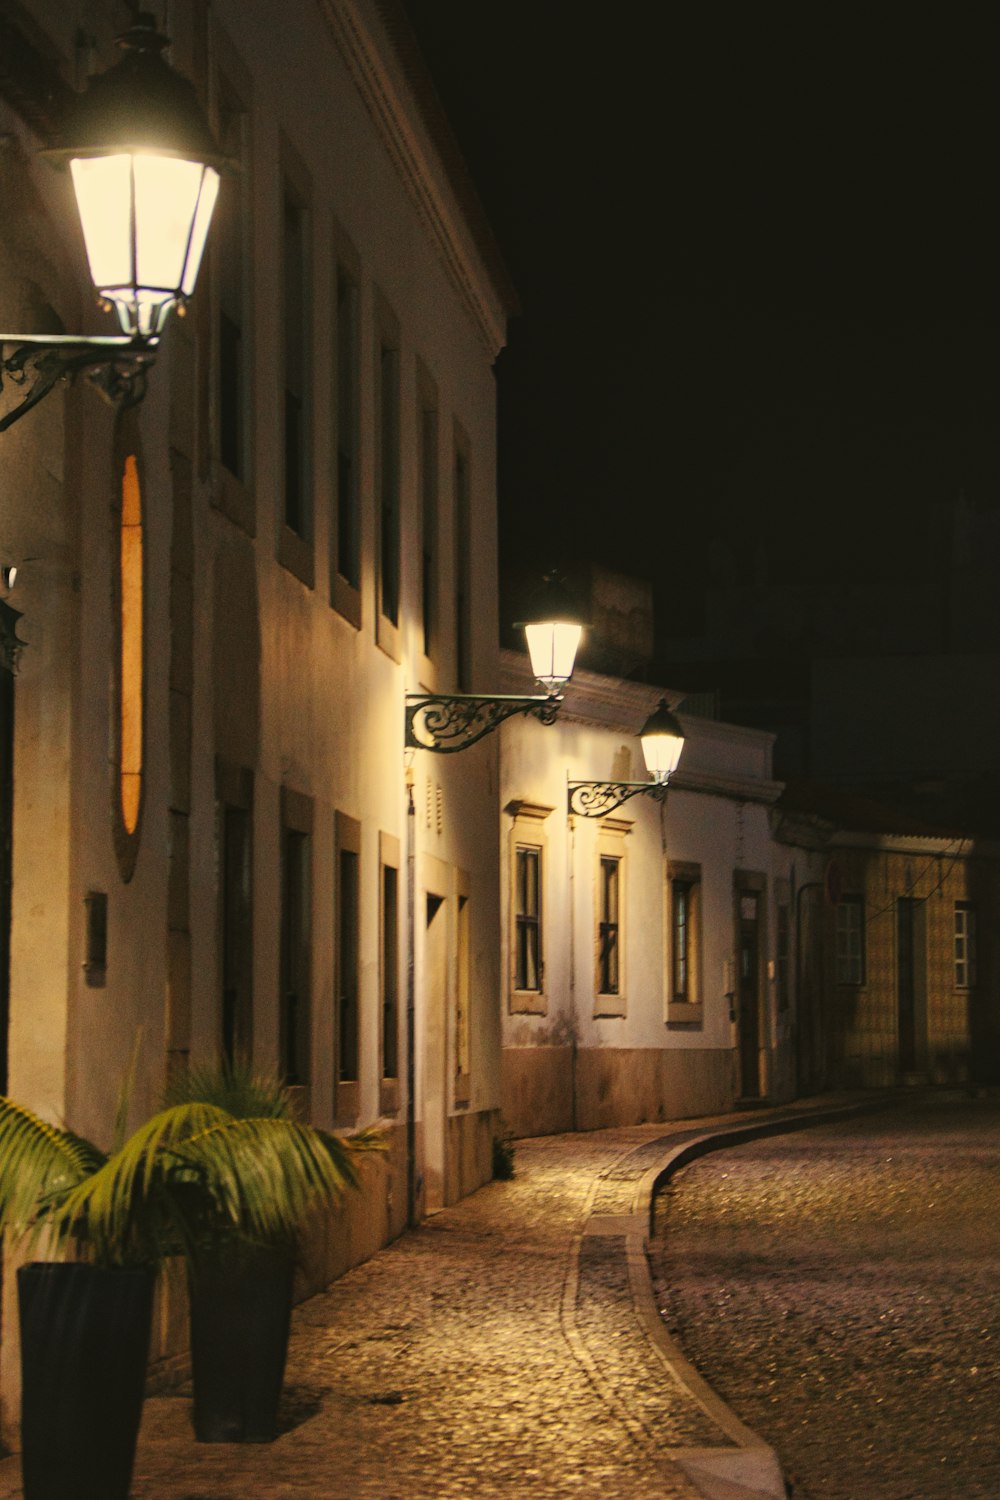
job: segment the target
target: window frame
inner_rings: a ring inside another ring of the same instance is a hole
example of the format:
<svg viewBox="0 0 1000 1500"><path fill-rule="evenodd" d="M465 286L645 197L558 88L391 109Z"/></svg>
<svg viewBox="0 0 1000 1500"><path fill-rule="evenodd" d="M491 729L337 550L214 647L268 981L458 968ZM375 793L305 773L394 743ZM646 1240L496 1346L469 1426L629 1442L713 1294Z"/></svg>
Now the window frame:
<svg viewBox="0 0 1000 1500"><path fill-rule="evenodd" d="M508 1007L511 1014L546 1015L548 1010L545 970L545 917L546 839L545 822L554 809L545 805L516 800L509 803L505 809L512 819L508 840L508 951L507 966ZM518 877L519 855L521 851L533 851L537 857L537 901L538 907L537 928L538 988L528 989L519 987L518 944Z"/></svg>
<svg viewBox="0 0 1000 1500"><path fill-rule="evenodd" d="M314 385L312 318L314 299L312 237L313 229L312 182L302 160L286 140L282 142L277 211L280 275L277 420L280 439L277 449L278 545L278 561L311 589L315 581L314 546L315 522L314 483L314 455L315 425L313 417ZM289 520L289 489L288 416L290 399L298 402L300 421L300 441L298 445L298 502L301 513L295 526ZM298 217L300 286L296 288L289 279L288 238L285 225L290 207ZM298 301L300 372L290 370L293 341L289 309L293 312ZM301 391L291 391L288 378L293 372L300 376Z"/></svg>
<svg viewBox="0 0 1000 1500"><path fill-rule="evenodd" d="M358 630L362 629L362 581L365 568L362 475L363 338L364 334L361 261L355 247L335 218L332 225L331 326L332 338L330 418L331 462L330 572L330 599L332 607ZM346 530L350 533L355 576L342 568L341 545ZM352 322L345 341L344 310L341 289L346 286L351 290ZM345 449L342 441L345 421L350 424L350 445ZM349 481L345 476L344 458L350 459L351 471ZM344 503L345 483L348 488L346 514Z"/></svg>
<svg viewBox="0 0 1000 1500"><path fill-rule="evenodd" d="M304 1116L308 1117L308 1105L311 1094L313 1056L312 1037L313 923L314 857L312 845L314 821L313 798L284 786L281 790L279 947L280 977L279 1006L279 1069L294 1096L302 1099ZM299 851L301 884L299 892L300 923L297 934L291 931L290 856L293 850ZM289 981L295 978L298 1002L294 1026L295 1056L291 1056L292 1022L288 1005ZM291 952L294 943L298 953Z"/></svg>
<svg viewBox="0 0 1000 1500"><path fill-rule="evenodd" d="M401 912L401 850L399 838L380 831L379 840L379 1064L380 1112L384 1115L396 1114L400 1106L400 1079L399 1066L403 1053L400 1038L401 1000L400 963L402 947L399 928ZM391 912L387 898L390 874L394 897Z"/></svg>
<svg viewBox="0 0 1000 1500"><path fill-rule="evenodd" d="M628 877L627 872L626 839L633 826L631 821L604 817L596 841L594 947L594 1017L623 1018L627 1013L627 939L628 935L627 912ZM604 986L603 982L608 976L603 939L613 919L606 915L604 873L612 860L615 864L616 912L614 919L617 980L613 990Z"/></svg>
<svg viewBox="0 0 1000 1500"><path fill-rule="evenodd" d="M834 957L835 983L842 988L863 988L866 983L866 919L864 895L859 893L844 893L838 899L835 912ZM858 914L849 922L844 921L849 911Z"/></svg>
<svg viewBox="0 0 1000 1500"><path fill-rule="evenodd" d="M334 1119L336 1124L353 1124L359 1119L362 1064L362 1000L361 991L364 864L362 850L362 824L356 819L338 810L334 817L334 977L333 1035L332 1039ZM354 902L350 911L345 903L345 855L353 861L354 879ZM349 946L344 940L345 929L353 910L353 930ZM345 1014L345 998L351 1001L351 1013ZM353 960L352 964L345 963L345 949ZM350 1045L350 1057L345 1056L348 1041Z"/></svg>
<svg viewBox="0 0 1000 1500"><path fill-rule="evenodd" d="M375 635L377 644L395 662L401 661L402 581L402 442L401 425L402 357L400 323L384 295L376 287L375 296L374 383L375 493Z"/></svg>
<svg viewBox="0 0 1000 1500"><path fill-rule="evenodd" d="M965 992L978 988L978 914L977 903L967 900L955 900L954 905L953 930L953 972L955 989ZM960 943L965 949L960 957ZM964 930L960 932L960 916L963 920L961 925Z"/></svg>
<svg viewBox="0 0 1000 1500"><path fill-rule="evenodd" d="M702 947L703 941L703 897L701 864L684 861L670 861L667 870L666 922L667 928L667 960L664 966L667 991L667 1022L679 1024L702 1024L704 1011ZM686 983L684 995L679 994L677 985L678 945L677 939L678 897L682 890L687 898L685 932Z"/></svg>

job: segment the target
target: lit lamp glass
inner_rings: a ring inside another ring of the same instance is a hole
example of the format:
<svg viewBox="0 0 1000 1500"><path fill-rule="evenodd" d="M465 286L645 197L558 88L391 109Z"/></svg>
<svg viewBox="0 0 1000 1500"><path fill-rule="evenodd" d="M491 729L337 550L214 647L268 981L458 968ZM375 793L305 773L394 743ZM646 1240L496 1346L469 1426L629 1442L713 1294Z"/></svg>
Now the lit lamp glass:
<svg viewBox="0 0 1000 1500"><path fill-rule="evenodd" d="M65 144L46 155L69 161L92 278L101 297L114 306L125 333L144 338L159 336L172 307L184 305L195 285L218 190L220 157L193 88L160 55L168 40L157 34L151 14L139 13L132 28L118 40L126 54L116 66L91 80L86 91L74 102L62 132Z"/></svg>
<svg viewBox="0 0 1000 1500"><path fill-rule="evenodd" d="M684 744L684 734L678 719L670 710L664 699L650 716L640 732L640 740L648 772L657 783L664 783L677 767Z"/></svg>
<svg viewBox="0 0 1000 1500"><path fill-rule="evenodd" d="M533 674L538 682L551 694L558 693L572 677L576 656L582 636L583 622L578 606L561 578L554 572L546 575L542 583L530 600L524 620L520 622L524 632Z"/></svg>
<svg viewBox="0 0 1000 1500"><path fill-rule="evenodd" d="M550 692L555 692L562 688L571 678L582 633L582 626L579 622L559 621L527 623L523 626L534 677Z"/></svg>
<svg viewBox="0 0 1000 1500"><path fill-rule="evenodd" d="M73 159L70 164L83 230L91 275L99 294L115 307L124 332L144 336L160 335L170 309L186 300L193 292L218 191L219 173L205 164L144 152Z"/></svg>

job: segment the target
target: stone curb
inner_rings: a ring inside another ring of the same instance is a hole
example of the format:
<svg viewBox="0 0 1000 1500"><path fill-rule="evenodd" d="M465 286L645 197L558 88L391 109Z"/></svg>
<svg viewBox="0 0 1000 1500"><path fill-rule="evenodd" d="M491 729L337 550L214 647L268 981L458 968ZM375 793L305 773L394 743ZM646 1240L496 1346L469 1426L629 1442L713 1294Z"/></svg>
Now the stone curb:
<svg viewBox="0 0 1000 1500"><path fill-rule="evenodd" d="M708 1153L769 1136L830 1123L891 1107L897 1095L881 1095L841 1105L810 1108L753 1119L745 1124L713 1127L669 1150L666 1159L646 1172L634 1187L630 1214L618 1216L618 1230L626 1236L626 1252L634 1310L649 1343L661 1360L670 1378L698 1405L723 1436L720 1447L669 1450L662 1455L679 1468L705 1500L786 1500L789 1492L776 1451L729 1408L686 1357L665 1326L656 1305L647 1254L657 1190L684 1166ZM583 1232L608 1232L613 1225L593 1215ZM578 1253L581 1235L574 1246Z"/></svg>

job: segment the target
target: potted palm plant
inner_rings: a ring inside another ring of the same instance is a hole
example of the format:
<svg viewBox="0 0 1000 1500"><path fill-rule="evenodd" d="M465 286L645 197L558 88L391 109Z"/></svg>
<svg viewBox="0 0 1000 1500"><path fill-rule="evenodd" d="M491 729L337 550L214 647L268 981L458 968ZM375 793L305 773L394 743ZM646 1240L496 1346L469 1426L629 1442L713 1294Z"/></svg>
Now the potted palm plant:
<svg viewBox="0 0 1000 1500"><path fill-rule="evenodd" d="M69 1496L127 1500L142 1406L156 1269L164 1258L180 1249L182 1221L173 1202L167 1150L208 1127L221 1114L197 1105L160 1114L109 1153L70 1131L55 1127L14 1101L0 1097L0 1228L24 1240L28 1254L41 1245L50 1259L23 1264L17 1272L22 1359L22 1465L25 1500L66 1500Z"/></svg>
<svg viewBox="0 0 1000 1500"><path fill-rule="evenodd" d="M186 1255L188 1272L194 1428L200 1442L267 1442L276 1435L292 1311L294 1272L301 1239L311 1213L336 1202L346 1190L359 1187L358 1164L361 1153L386 1149L384 1139L376 1130L343 1137L295 1121L291 1092L278 1077L258 1073L241 1062L192 1069L175 1079L165 1102L176 1109L198 1104L223 1109L231 1123L187 1141L177 1160L186 1190Z"/></svg>
<svg viewBox="0 0 1000 1500"><path fill-rule="evenodd" d="M127 1500L142 1406L156 1269L169 1257L183 1255L195 1283L264 1253L292 1245L311 1208L335 1200L357 1179L353 1155L381 1144L371 1133L357 1146L276 1113L238 1117L221 1105L191 1098L170 1103L117 1145L109 1154L68 1130L54 1127L23 1106L0 1097L0 1228L26 1238L28 1249L41 1243L50 1259L25 1265L17 1272L22 1352L22 1462L25 1500Z"/></svg>

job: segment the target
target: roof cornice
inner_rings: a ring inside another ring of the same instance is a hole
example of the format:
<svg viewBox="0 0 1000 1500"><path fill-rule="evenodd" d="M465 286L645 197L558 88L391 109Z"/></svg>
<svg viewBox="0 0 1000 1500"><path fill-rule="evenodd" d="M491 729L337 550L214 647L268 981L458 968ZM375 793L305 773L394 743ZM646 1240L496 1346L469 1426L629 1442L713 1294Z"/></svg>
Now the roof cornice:
<svg viewBox="0 0 1000 1500"><path fill-rule="evenodd" d="M516 298L468 178L456 166L441 142L452 139L415 44L404 46L406 22L397 5L378 0L316 0L371 119L463 305L469 313L491 362L506 344L506 315L516 309Z"/></svg>

